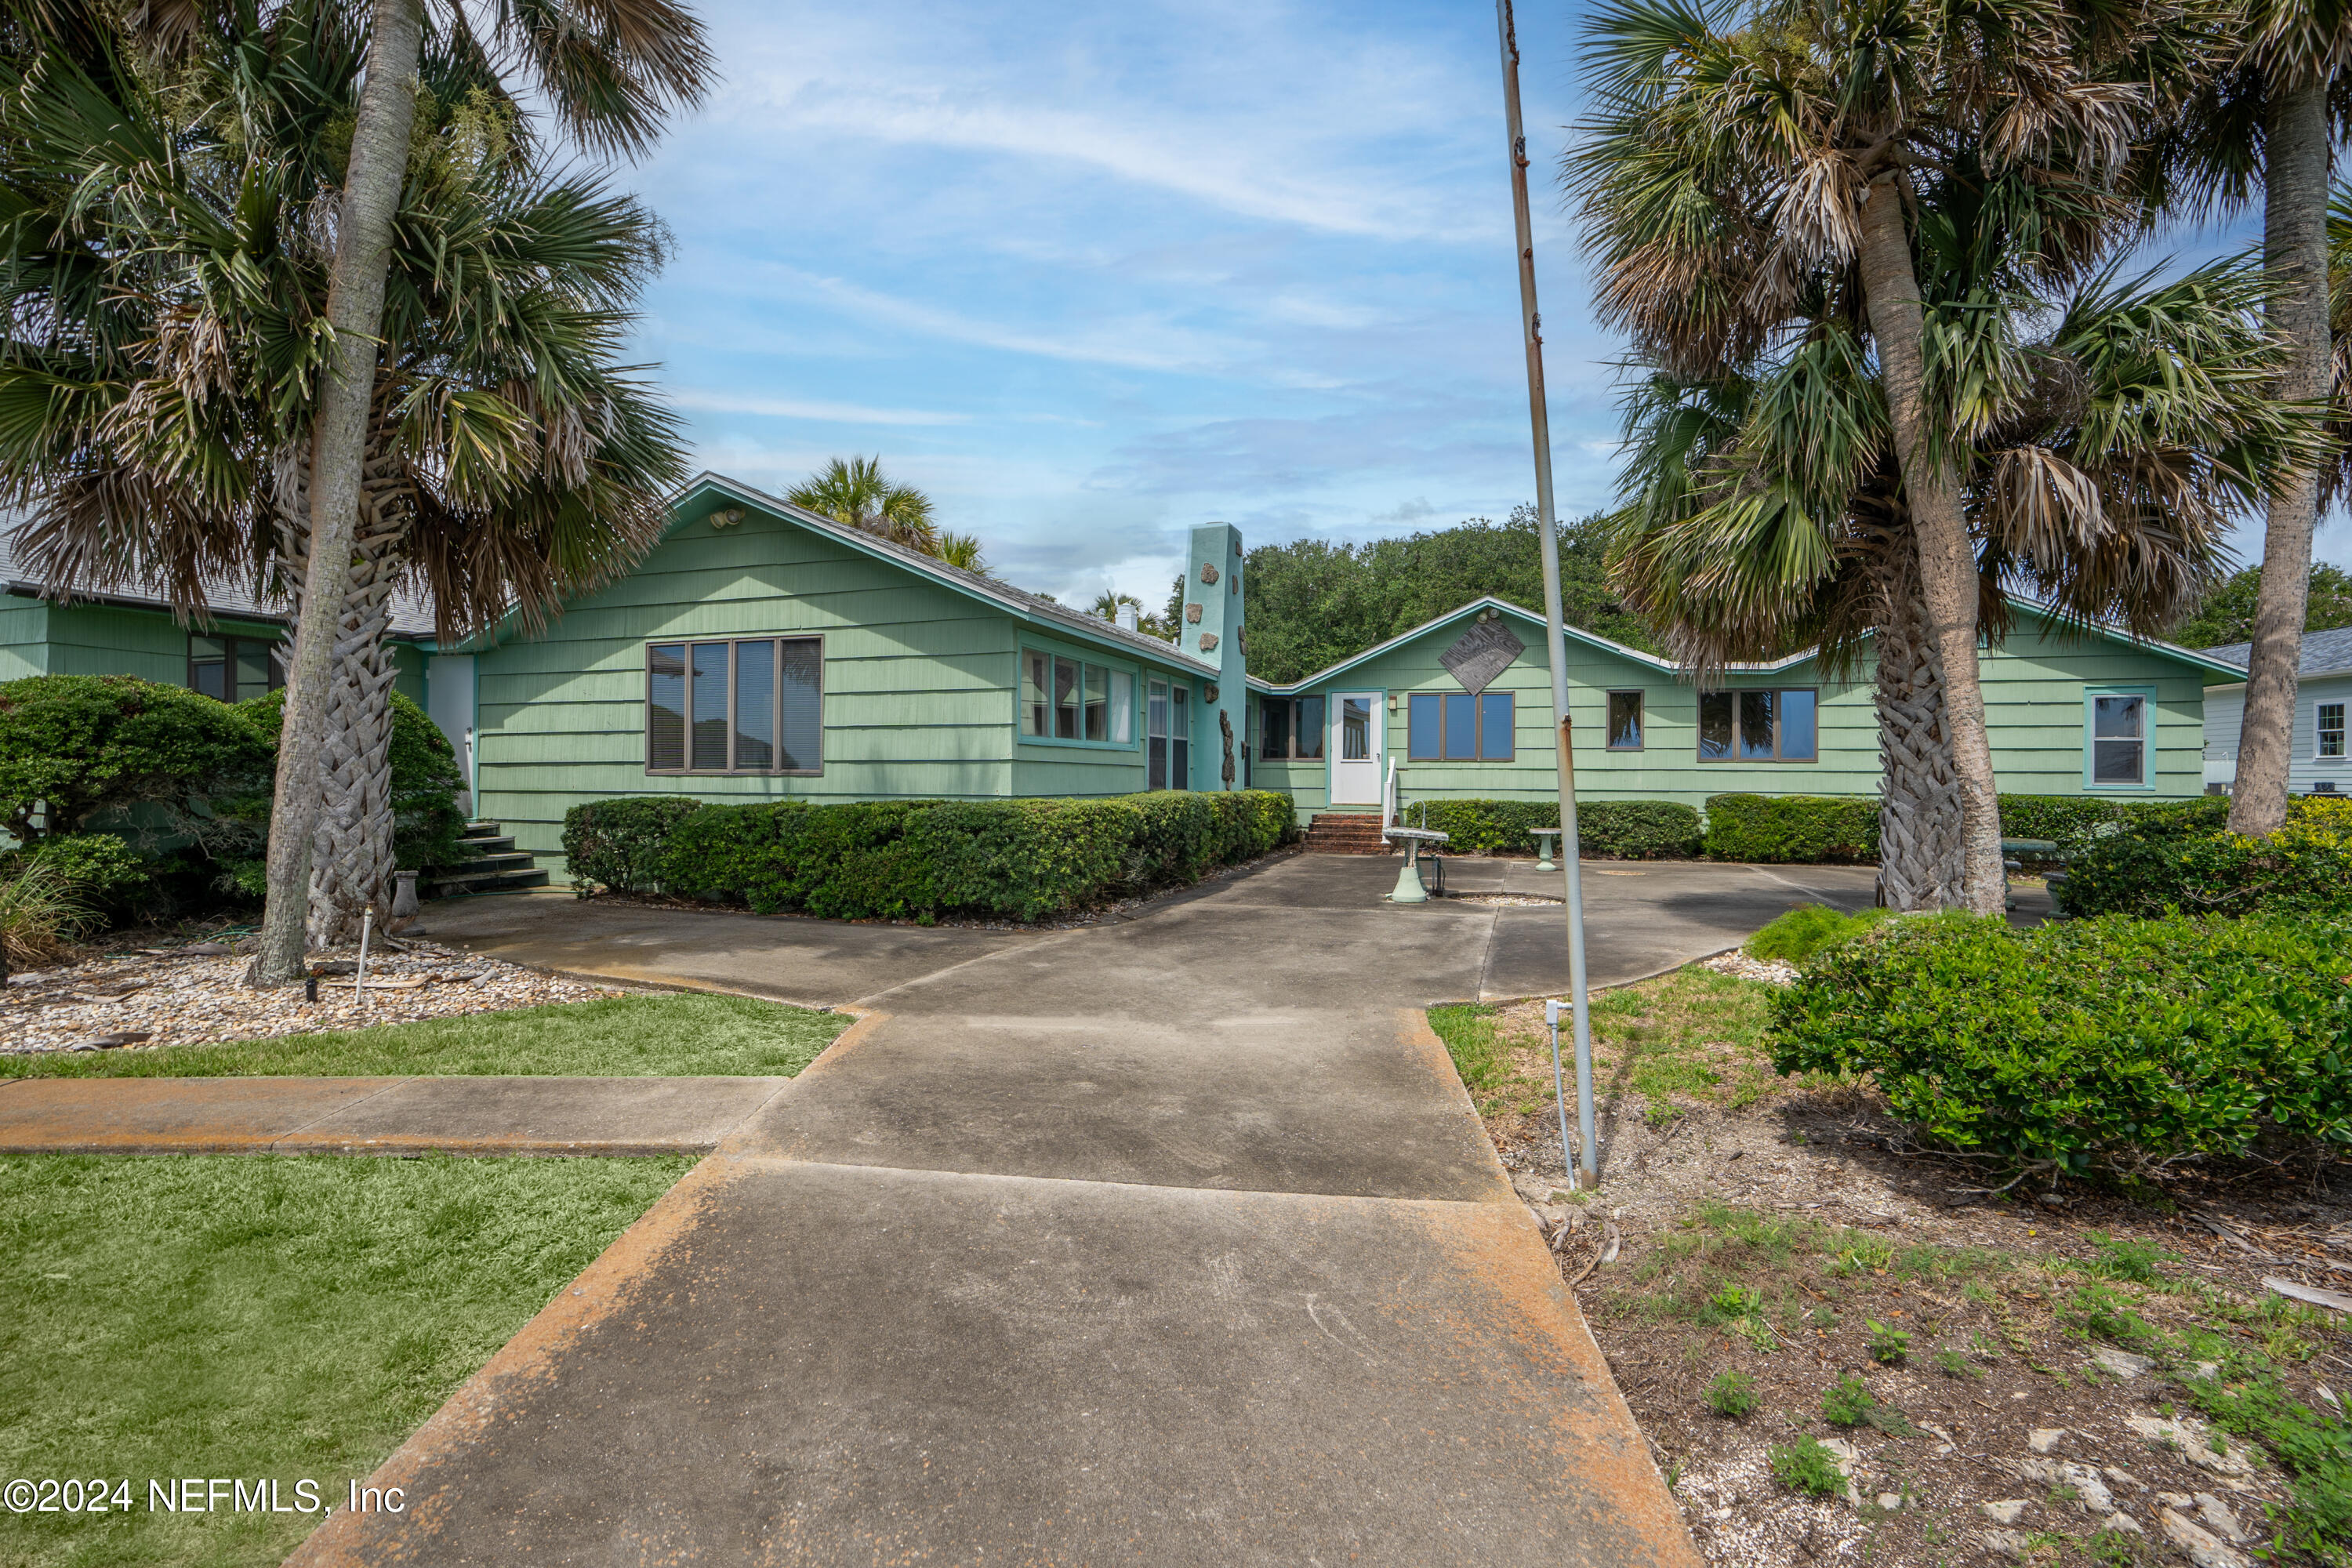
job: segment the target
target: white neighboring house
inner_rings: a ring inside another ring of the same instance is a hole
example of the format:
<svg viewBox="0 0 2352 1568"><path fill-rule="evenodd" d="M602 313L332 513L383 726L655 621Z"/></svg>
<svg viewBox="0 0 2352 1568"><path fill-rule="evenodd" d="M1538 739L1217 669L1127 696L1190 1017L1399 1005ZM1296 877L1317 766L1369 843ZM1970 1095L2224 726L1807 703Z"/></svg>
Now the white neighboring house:
<svg viewBox="0 0 2352 1568"><path fill-rule="evenodd" d="M2305 633L2292 739L2289 785L2291 794L2352 794L2352 738L2347 738L2347 715L2352 715L2352 627ZM2207 687L2205 693L2205 778L2209 793L2226 792L2234 779L2245 695L2244 684ZM2208 656L2245 668L2250 663L2251 643L2203 649Z"/></svg>

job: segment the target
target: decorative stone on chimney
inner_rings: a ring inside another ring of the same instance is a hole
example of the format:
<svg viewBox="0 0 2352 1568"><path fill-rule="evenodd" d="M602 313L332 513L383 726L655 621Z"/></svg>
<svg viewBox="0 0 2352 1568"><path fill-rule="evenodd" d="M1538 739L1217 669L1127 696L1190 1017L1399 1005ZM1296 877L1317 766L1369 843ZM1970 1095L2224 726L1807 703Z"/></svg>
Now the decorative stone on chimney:
<svg viewBox="0 0 2352 1568"><path fill-rule="evenodd" d="M1228 733L1244 737L1248 734L1246 675L1243 627L1244 596L1240 590L1244 545L1237 529L1216 522L1192 529L1180 644L1184 651L1217 664L1218 675L1202 685L1203 701L1192 720L1192 788L1209 790L1239 787L1238 775L1231 783L1223 777L1223 759L1215 739ZM1223 592L1216 591L1222 578L1228 584Z"/></svg>

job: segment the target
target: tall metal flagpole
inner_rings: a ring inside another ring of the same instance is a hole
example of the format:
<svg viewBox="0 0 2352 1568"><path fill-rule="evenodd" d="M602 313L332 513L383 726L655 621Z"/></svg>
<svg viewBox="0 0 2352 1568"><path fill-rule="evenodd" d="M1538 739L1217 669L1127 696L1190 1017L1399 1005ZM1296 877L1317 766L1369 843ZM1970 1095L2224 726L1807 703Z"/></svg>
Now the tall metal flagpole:
<svg viewBox="0 0 2352 1568"><path fill-rule="evenodd" d="M1557 770L1571 988L1572 1020L1578 1085L1581 1187L1598 1184L1586 957L1572 754L1572 725L1569 704L1562 596L1527 171L1529 165L1520 109L1518 57L1511 0L1496 0L1511 169L1547 620L1548 647L1558 755Z"/></svg>

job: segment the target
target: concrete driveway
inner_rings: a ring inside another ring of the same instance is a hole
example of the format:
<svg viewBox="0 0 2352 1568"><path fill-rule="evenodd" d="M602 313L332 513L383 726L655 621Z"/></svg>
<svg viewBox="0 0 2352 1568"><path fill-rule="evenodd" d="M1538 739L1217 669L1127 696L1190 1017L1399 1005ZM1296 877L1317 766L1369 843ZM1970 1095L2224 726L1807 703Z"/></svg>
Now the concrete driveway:
<svg viewBox="0 0 2352 1568"><path fill-rule="evenodd" d="M1297 856L1147 908L1135 918L1056 933L920 931L503 899L433 909L426 929L500 955L564 968L860 1005L866 1016L813 1067L772 1099L388 1461L372 1484L405 1488L406 1512L333 1515L295 1563L1086 1563L1696 1565L1681 1521L1536 1229L1418 1008L1433 1001L1540 990L1557 972L1558 908L1381 904L1394 861ZM1867 872L1788 879L1727 867L1657 867L1591 883L1596 973L1628 978L1725 945L1796 900L1868 901ZM1521 868L1466 863L1454 878L1509 891Z"/></svg>

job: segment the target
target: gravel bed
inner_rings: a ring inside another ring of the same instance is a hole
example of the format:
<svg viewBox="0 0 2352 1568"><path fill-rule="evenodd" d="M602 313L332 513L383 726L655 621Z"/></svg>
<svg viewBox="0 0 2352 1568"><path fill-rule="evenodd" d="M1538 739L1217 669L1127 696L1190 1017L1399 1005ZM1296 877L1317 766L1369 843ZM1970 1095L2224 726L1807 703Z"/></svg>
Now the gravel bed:
<svg viewBox="0 0 2352 1568"><path fill-rule="evenodd" d="M9 978L0 1006L0 1054L164 1047L262 1038L579 1001L621 994L629 988L563 979L426 942L406 940L404 951L371 947L364 994L354 989L355 946L312 954L310 966L333 971L320 979L320 1000L309 1002L300 984L258 990L243 983L250 958L216 942L110 953Z"/></svg>
<svg viewBox="0 0 2352 1568"><path fill-rule="evenodd" d="M1799 973L1794 965L1782 961L1759 961L1736 950L1700 961L1698 966L1718 973L1782 986L1793 984Z"/></svg>

